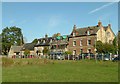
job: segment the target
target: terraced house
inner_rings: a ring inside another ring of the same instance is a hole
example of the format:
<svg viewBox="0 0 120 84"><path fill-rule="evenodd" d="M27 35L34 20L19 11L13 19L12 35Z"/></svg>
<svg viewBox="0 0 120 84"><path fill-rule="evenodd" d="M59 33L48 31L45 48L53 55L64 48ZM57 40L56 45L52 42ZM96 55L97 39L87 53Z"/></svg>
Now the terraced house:
<svg viewBox="0 0 120 84"><path fill-rule="evenodd" d="M95 54L96 52L96 47L95 49L96 44L96 41L101 41L103 43L108 43L112 44L113 41L115 37L115 35L111 28L111 24L106 25L108 26L104 26L103 27L102 22L99 21L97 25L95 26L90 26L82 28L80 28L75 25L74 24L73 29L70 35L60 35L60 33L56 33L59 35L56 36L48 37L47 33L44 38L40 38L39 37L38 42L37 44L31 43L27 43L22 46L18 53L22 52L22 56L24 54L24 50L26 49L30 50L30 54L33 55L43 55L43 51L45 48L46 47L48 48L50 53L53 52L63 52L68 51L72 52L73 55L78 55L82 53L91 53Z"/></svg>
<svg viewBox="0 0 120 84"><path fill-rule="evenodd" d="M113 32L111 28L111 24L108 24L108 26L104 26L103 27L102 22L99 21L97 25L95 26L90 26L82 28L77 28L75 24L73 28L73 29L70 35L69 40L68 50L72 52L73 55L78 55L82 53L95 53L96 51L95 47L96 43L96 41L100 41L104 43L110 43L112 44L114 37L115 39L115 34Z"/></svg>
<svg viewBox="0 0 120 84"><path fill-rule="evenodd" d="M68 42L68 35L63 35L62 37L59 33L58 36L53 37L55 36L52 37L48 37L48 35L45 35L45 38L42 38L38 39L38 43L35 45L36 53L38 51L43 52L44 48L47 47L48 48L50 52L64 52L69 50L67 50ZM43 53L40 53L40 55L43 55Z"/></svg>

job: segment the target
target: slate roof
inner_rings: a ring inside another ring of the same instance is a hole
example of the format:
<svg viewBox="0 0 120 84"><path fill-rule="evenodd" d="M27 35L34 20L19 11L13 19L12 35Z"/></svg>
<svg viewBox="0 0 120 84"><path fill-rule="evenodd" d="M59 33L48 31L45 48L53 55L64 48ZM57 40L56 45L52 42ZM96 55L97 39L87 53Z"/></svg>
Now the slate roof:
<svg viewBox="0 0 120 84"><path fill-rule="evenodd" d="M26 49L30 50L34 50L34 47L36 43L27 43L25 44L24 44L21 50L25 50Z"/></svg>
<svg viewBox="0 0 120 84"><path fill-rule="evenodd" d="M55 45L59 44L58 45L68 44L68 41L66 40L62 40L58 41L55 41L50 44Z"/></svg>
<svg viewBox="0 0 120 84"><path fill-rule="evenodd" d="M55 44L55 41L65 39L63 38L70 36L68 35L62 35L64 36L52 37L42 38L38 39L39 43L38 43L34 46L50 46L51 44ZM60 41L64 44L65 43L66 45L66 42ZM49 41L52 39L52 42ZM45 43L42 41L45 40Z"/></svg>
<svg viewBox="0 0 120 84"><path fill-rule="evenodd" d="M39 43L38 43L34 46L49 46L50 44L50 40L55 38L49 37L46 38L42 38L38 39ZM45 43L42 41L45 40Z"/></svg>
<svg viewBox="0 0 120 84"><path fill-rule="evenodd" d="M20 52L20 51L22 47L23 46L11 46L11 49L15 52Z"/></svg>
<svg viewBox="0 0 120 84"><path fill-rule="evenodd" d="M78 32L78 35L86 35L88 30L90 30L90 34L96 34L100 27L96 26L91 26L89 27L79 28L75 30Z"/></svg>

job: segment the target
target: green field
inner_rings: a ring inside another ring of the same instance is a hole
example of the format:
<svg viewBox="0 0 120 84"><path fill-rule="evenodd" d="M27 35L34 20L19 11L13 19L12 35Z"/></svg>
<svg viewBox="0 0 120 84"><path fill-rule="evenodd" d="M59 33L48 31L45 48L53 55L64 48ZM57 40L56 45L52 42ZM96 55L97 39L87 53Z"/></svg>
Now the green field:
<svg viewBox="0 0 120 84"><path fill-rule="evenodd" d="M35 59L3 59L2 76L2 81L5 82L118 82L118 63L116 62L107 61L103 62L104 61L98 61L97 63L93 60L81 60L77 61L69 60L58 60L52 61L54 60Z"/></svg>

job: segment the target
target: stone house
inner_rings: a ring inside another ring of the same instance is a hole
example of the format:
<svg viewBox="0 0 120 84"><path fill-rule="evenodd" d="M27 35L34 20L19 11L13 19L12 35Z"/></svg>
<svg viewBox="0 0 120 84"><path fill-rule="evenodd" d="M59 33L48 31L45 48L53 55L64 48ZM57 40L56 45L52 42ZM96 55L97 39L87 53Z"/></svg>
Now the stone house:
<svg viewBox="0 0 120 84"><path fill-rule="evenodd" d="M53 52L63 52L67 51L68 41L68 36L66 35L62 35L64 36L58 36L54 39L56 40L53 40L53 41L50 46L52 47L50 48L52 53Z"/></svg>
<svg viewBox="0 0 120 84"><path fill-rule="evenodd" d="M96 41L100 41L104 43L111 43L111 45L115 37L115 35L112 30L111 27L111 26L109 23L108 26L104 26L103 27L102 22L100 22L99 20L98 25L94 26L90 26L83 28L77 28L75 24L72 31L73 32L69 35L72 35L69 37L69 41L68 50L72 52L73 55L78 55L82 53L95 53L96 51L95 47L96 43Z"/></svg>
<svg viewBox="0 0 120 84"><path fill-rule="evenodd" d="M9 49L8 57L11 57L15 55L20 55L21 53L20 52L22 51L20 51L22 47L23 46L11 46L10 51Z"/></svg>
<svg viewBox="0 0 120 84"><path fill-rule="evenodd" d="M35 43L25 43L21 49L20 52L21 50L21 55L24 55L24 51L27 49L28 50L30 50L30 55L36 55L36 53L34 49Z"/></svg>
<svg viewBox="0 0 120 84"><path fill-rule="evenodd" d="M68 36L66 35L61 36L59 33L58 36L53 37L49 37L46 35L45 34L45 38L42 38L38 39L38 42L35 46L35 51L38 51L38 49L41 53L38 54L43 55L43 53L42 53L45 47L48 47L49 51L52 52L63 52L67 51L68 40Z"/></svg>
<svg viewBox="0 0 120 84"><path fill-rule="evenodd" d="M45 38L42 38L38 39L38 43L36 44L34 48L36 53L37 51L38 53L35 54L37 55L43 55L43 51L46 46L49 50L50 48L50 44L54 39L52 37L48 37L48 35L45 35ZM38 51L39 51L40 52L38 52Z"/></svg>

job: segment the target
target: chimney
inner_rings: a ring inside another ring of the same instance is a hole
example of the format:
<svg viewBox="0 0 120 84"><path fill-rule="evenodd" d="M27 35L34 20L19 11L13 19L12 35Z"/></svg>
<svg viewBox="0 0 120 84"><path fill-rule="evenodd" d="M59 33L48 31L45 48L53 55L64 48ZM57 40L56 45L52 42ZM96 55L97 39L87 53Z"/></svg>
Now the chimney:
<svg viewBox="0 0 120 84"><path fill-rule="evenodd" d="M108 27L111 28L111 24L108 24Z"/></svg>
<svg viewBox="0 0 120 84"><path fill-rule="evenodd" d="M77 30L75 29L77 28L75 24L73 27L73 30Z"/></svg>
<svg viewBox="0 0 120 84"><path fill-rule="evenodd" d="M101 26L102 24L102 23L99 19L98 26Z"/></svg>
<svg viewBox="0 0 120 84"><path fill-rule="evenodd" d="M48 35L46 33L45 38L48 38Z"/></svg>

